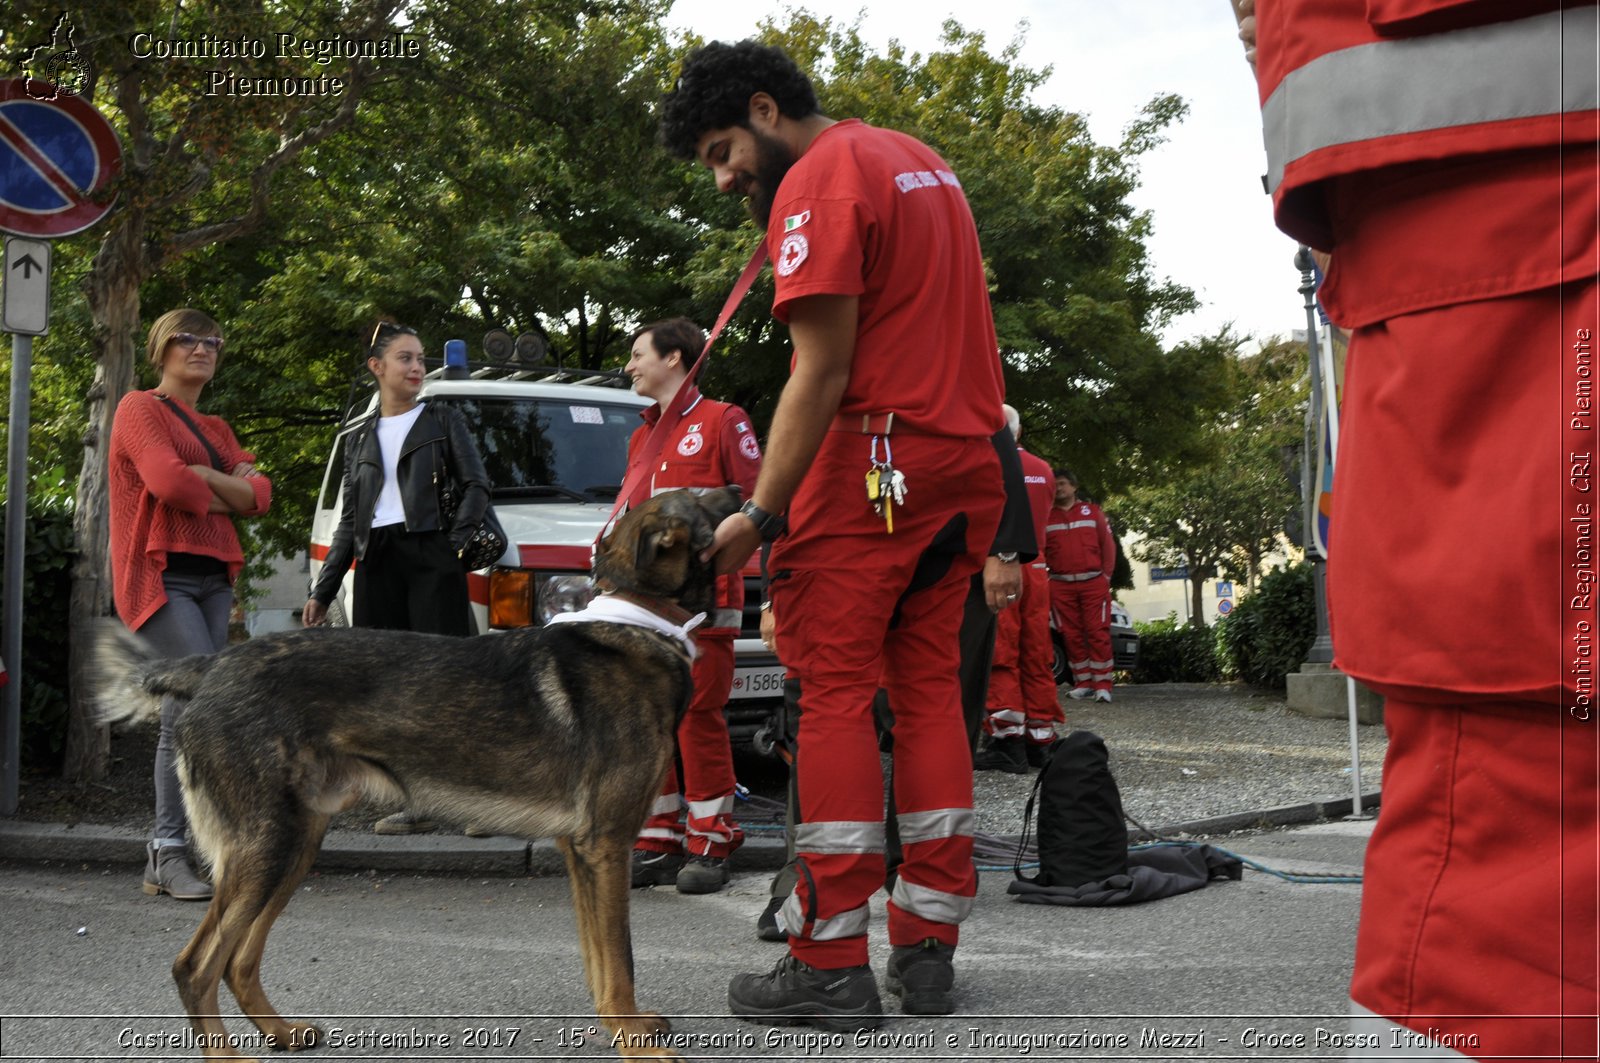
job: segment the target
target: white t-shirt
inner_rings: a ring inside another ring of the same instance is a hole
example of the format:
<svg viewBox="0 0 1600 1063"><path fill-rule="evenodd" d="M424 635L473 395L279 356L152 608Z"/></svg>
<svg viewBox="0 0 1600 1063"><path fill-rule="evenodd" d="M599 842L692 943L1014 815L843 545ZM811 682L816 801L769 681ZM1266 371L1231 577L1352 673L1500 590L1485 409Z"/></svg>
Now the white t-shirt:
<svg viewBox="0 0 1600 1063"><path fill-rule="evenodd" d="M379 417L376 429L383 469L383 484L378 497L371 527L376 528L405 522L405 513L397 480L397 467L406 437L426 404L420 403L406 413L390 417Z"/></svg>

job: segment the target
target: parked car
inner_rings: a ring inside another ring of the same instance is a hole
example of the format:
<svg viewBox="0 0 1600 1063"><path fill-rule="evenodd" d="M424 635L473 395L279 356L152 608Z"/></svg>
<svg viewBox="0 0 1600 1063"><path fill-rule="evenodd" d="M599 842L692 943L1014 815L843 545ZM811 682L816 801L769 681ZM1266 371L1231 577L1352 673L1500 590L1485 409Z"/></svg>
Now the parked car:
<svg viewBox="0 0 1600 1063"><path fill-rule="evenodd" d="M1133 671L1139 663L1140 637L1125 609L1114 600L1111 604L1111 618L1110 631L1112 640L1114 667L1119 671ZM1073 678L1067 663L1068 659L1061 636L1052 616L1051 635L1054 652L1053 661L1053 671L1057 685L1070 685Z"/></svg>
<svg viewBox="0 0 1600 1063"><path fill-rule="evenodd" d="M572 371L555 368L481 368L448 372L441 367L428 373L421 398L455 406L471 424L491 483L491 500L512 544L501 564L468 575L469 595L475 629L478 633L545 624L555 613L584 609L594 591L590 576L591 548L610 513L625 473L628 440L649 401L634 394L625 375L614 371ZM753 565L746 575L747 597L736 653L734 685L726 710L735 747L748 747L781 703L784 669L759 639L760 571ZM310 551L312 585L325 558L340 516L345 447L376 401L374 397L353 402L328 457L312 528ZM354 588L353 569L329 609L329 624L347 625Z"/></svg>

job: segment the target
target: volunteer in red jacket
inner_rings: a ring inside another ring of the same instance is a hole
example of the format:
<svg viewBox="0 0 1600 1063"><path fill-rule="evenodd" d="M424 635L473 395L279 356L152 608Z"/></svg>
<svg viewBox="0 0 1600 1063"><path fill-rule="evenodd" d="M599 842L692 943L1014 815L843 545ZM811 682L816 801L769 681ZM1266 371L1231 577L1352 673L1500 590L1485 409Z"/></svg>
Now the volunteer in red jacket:
<svg viewBox="0 0 1600 1063"><path fill-rule="evenodd" d="M1054 470L1055 504L1046 527L1046 553L1051 589L1051 602L1066 650L1075 685L1068 695L1076 700L1092 696L1098 702L1110 702L1114 661L1110 630L1110 580L1115 564L1115 539L1099 505L1077 497L1079 482L1076 475L1065 468Z"/></svg>
<svg viewBox="0 0 1600 1063"><path fill-rule="evenodd" d="M889 901L887 985L912 1015L953 1011L953 954L975 892L971 764L957 683L958 629L968 584L993 540L1003 506L1002 458L990 439L1001 427L1001 371L976 229L957 176L937 154L910 136L821 115L810 80L780 50L747 41L710 44L691 53L662 110L668 150L712 168L720 191L747 196L775 265L775 316L788 324L793 345L791 373L774 414L763 470L751 503L720 526L712 549L719 571L739 570L764 537L775 539L769 559L770 599L784 656L805 690L796 764L803 825L798 832L799 883L778 915L789 935L790 954L769 974L736 976L728 991L731 1012L763 1023L772 1014L834 1030L877 1026L883 1010L868 958L869 897L883 885L884 793L871 705L881 675L895 712L894 779L905 859Z"/></svg>
<svg viewBox="0 0 1600 1063"><path fill-rule="evenodd" d="M1597 735L1593 674L1594 411L1589 390L1600 311L1600 214L1595 5L1473 0L1256 0L1240 33L1253 46L1268 144L1268 183L1280 228L1332 257L1321 300L1334 322L1351 331L1334 494L1328 592L1336 665L1386 696L1387 749L1382 812L1368 848L1352 990L1362 1032L1391 1046L1398 1025L1407 1045L1432 1044L1467 1057L1595 1059L1597 995Z"/></svg>
<svg viewBox="0 0 1600 1063"><path fill-rule="evenodd" d="M1044 549L1047 522L1054 498L1054 475L1048 463L1022 448L1020 417L1017 410L1008 403L1001 408L1017 445L1039 556L1023 568L1023 583L1016 609L1005 609L998 614L984 728L989 745L974 756L974 768L1019 774L1043 764L1043 752L1056 738L1055 724L1064 720L1053 675L1054 652L1050 632L1050 592Z"/></svg>
<svg viewBox="0 0 1600 1063"><path fill-rule="evenodd" d="M671 769L632 854L632 885L675 885L680 893L716 893L728 881L727 858L744 840L732 814L736 781L725 711L734 673L734 641L740 627L744 597L742 578L737 571L718 578L715 612L694 633L699 653L693 666L694 697L678 729L678 753L683 775ZM642 412L644 421L629 441L629 468L652 429L666 433L658 465L627 502L632 507L659 493L680 488L713 489L736 484L747 499L752 495L762 458L749 416L740 407L705 397L687 377L707 338L692 321L680 317L648 324L634 333L627 370L637 393L657 402ZM673 424L658 423L681 388L690 387L689 404Z"/></svg>

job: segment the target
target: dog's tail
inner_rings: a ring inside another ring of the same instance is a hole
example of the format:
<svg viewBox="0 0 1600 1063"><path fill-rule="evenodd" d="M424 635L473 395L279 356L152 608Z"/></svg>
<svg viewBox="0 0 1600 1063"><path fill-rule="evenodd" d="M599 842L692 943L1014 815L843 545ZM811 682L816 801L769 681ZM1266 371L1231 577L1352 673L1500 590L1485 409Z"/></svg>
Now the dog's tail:
<svg viewBox="0 0 1600 1063"><path fill-rule="evenodd" d="M146 641L114 619L104 619L97 626L93 667L97 714L100 722L116 724L149 722L159 717L162 696L192 697L212 664L214 655L200 655L167 661Z"/></svg>

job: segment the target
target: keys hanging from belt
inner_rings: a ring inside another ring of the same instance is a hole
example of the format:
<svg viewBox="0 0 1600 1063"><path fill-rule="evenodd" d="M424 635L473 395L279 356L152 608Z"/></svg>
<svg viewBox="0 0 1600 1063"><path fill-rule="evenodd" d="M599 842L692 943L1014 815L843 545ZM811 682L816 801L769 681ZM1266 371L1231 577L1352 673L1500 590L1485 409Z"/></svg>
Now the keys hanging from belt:
<svg viewBox="0 0 1600 1063"><path fill-rule="evenodd" d="M887 438L882 439L884 454L883 460L878 459L878 447L881 437L873 436L871 447L871 465L865 476L867 498L877 515L885 517L887 534L893 534L893 509L895 505L903 505L907 489L904 474L892 466L892 452Z"/></svg>

